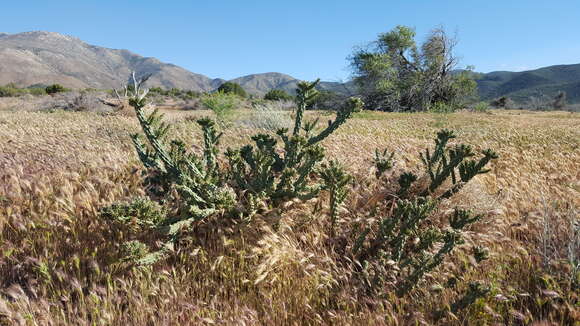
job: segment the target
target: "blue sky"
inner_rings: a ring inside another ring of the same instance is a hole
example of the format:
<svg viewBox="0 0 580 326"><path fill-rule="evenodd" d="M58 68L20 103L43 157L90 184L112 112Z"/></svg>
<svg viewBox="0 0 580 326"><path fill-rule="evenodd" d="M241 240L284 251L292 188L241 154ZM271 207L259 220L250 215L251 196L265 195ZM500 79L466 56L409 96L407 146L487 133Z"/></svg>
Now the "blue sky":
<svg viewBox="0 0 580 326"><path fill-rule="evenodd" d="M350 75L347 59L354 46L362 45L375 39L378 33L387 31L397 25L414 26L420 40L435 26L441 25L451 32L457 32L459 40L456 53L462 60L462 65L474 65L477 71L487 72L497 70L523 70L557 64L580 63L580 0L491 0L481 1L451 0L301 1L240 1L198 1L172 0L162 1L64 0L44 1L29 0L25 1L6 1L1 5L0 20L0 32L13 33L37 30L53 31L78 37L91 44L113 48L124 48L145 56L150 56L214 78L233 78L247 74L274 71L286 73L301 79L313 79L317 77L333 81L346 80Z"/></svg>

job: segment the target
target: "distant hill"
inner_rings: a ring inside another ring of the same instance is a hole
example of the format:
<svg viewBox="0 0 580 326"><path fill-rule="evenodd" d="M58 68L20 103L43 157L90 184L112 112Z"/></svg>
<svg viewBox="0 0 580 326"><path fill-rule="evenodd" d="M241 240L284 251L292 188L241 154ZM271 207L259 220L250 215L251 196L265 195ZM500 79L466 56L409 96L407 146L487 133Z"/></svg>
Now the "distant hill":
<svg viewBox="0 0 580 326"><path fill-rule="evenodd" d="M175 65L163 63L154 58L143 57L126 50L116 50L90 45L77 38L51 32L27 32L16 34L0 34L0 84L14 83L20 86L27 86L35 84L46 84L59 83L72 88L116 88L125 83L131 71L136 71L138 75L153 74L149 83L155 86L162 86L166 88L179 88L200 91L210 91L221 84L221 80L214 80L202 75L193 73Z"/></svg>
<svg viewBox="0 0 580 326"><path fill-rule="evenodd" d="M285 74L273 72L268 73L254 74L241 77L231 80L231 81L239 84L249 93L262 96L263 95L272 89L280 89L294 95L298 83L300 80ZM322 90L332 91L346 95L355 95L356 89L353 82L342 83L338 82L329 82L321 81L318 88Z"/></svg>
<svg viewBox="0 0 580 326"><path fill-rule="evenodd" d="M489 100L497 97L506 96L521 103L532 96L539 96L543 95L551 97L555 96L560 91L565 91L567 94L567 98L570 103L576 103L580 102L580 64L574 64L572 65L559 65L541 68L534 70L519 72L510 72L504 71L492 72L485 74L480 74L480 78L477 80L480 97L485 100Z"/></svg>
<svg viewBox="0 0 580 326"><path fill-rule="evenodd" d="M213 79L203 75L194 73L175 65L162 62L154 58L144 57L126 50L109 49L88 44L77 38L51 32L27 32L16 34L0 33L0 85L14 83L22 87L58 83L71 88L98 88L103 89L116 88L125 83L131 71L135 71L138 75L153 74L147 85L151 87L177 88L198 91L214 91L227 80L217 78ZM521 102L532 96L546 95L552 97L559 91L566 91L569 103L580 102L580 64L554 66L523 72L513 72L501 71L484 74L477 74L480 97L485 100L506 96ZM240 84L248 93L261 96L273 89L281 89L293 94L299 80L291 76L275 72L248 75L231 80ZM344 83L336 82L321 82L318 88L347 95L356 95L356 88L352 81Z"/></svg>

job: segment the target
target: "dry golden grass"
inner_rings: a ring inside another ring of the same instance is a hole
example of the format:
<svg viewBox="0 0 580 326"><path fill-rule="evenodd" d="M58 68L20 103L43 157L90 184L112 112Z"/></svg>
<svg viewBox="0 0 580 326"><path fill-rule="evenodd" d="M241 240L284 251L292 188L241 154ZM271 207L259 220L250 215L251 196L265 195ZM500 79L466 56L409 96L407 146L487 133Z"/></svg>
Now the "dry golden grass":
<svg viewBox="0 0 580 326"><path fill-rule="evenodd" d="M346 202L340 223L349 224L365 206L380 199L381 187L375 179L370 158L375 148L396 150L396 168L419 168L418 152L431 144L433 136L441 127L456 130L460 140L479 149L492 148L501 156L491 167L493 171L477 178L447 205L463 204L487 215L484 220L470 229L466 244L457 250L457 255L428 277L429 286L421 286L403 300L388 292L383 298L367 298L349 280L349 271L338 265L337 253L326 252L328 223L324 210L315 209L326 201L292 202L284 211L272 210L255 219L250 225L205 226L190 244L175 252L169 260L151 268L127 270L117 264L119 235L98 217L100 207L143 194L139 166L128 135L139 128L131 115L101 115L85 113L0 112L0 325L181 325L188 324L269 325L336 324L381 325L438 324L453 325L528 324L545 325L574 324L580 317L577 288L571 288L566 246L573 240L569 225L576 217L580 201L580 120L578 114L551 112L495 111L491 114L458 113L452 114L416 114L360 113L324 142L328 157L342 161L358 181ZM431 313L450 304L473 279L492 285L492 296L477 301L469 310L436 321ZM196 146L200 133L191 118L210 114L206 111L170 111L167 118L176 124L173 132ZM247 142L254 131L234 122L225 132L222 148ZM491 258L477 267L467 253L472 244L481 244L491 248ZM441 284L452 274L459 279L457 288L430 288L434 284ZM326 113L316 112L307 114L326 120ZM249 113L238 112L238 120Z"/></svg>

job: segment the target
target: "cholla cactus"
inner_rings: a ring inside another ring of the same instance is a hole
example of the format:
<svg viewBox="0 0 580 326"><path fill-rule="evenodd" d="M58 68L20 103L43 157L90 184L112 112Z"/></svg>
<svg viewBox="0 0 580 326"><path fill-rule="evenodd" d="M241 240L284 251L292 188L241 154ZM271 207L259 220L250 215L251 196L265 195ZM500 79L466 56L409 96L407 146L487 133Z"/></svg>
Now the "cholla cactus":
<svg viewBox="0 0 580 326"><path fill-rule="evenodd" d="M157 261L170 251L181 230L188 228L191 224L222 211L227 216L236 203L236 197L232 184L239 193L247 193L247 209L243 209L249 216L255 212L259 202L265 199L277 202L293 198L307 199L317 195L323 185L312 183L310 179L315 172L315 167L324 157L323 149L318 143L328 136L350 117L351 113L363 104L354 98L338 111L336 119L317 135L313 135L316 123L308 123L303 126L302 119L307 105L317 94L315 87L318 81L311 83L303 82L298 85L298 106L293 133L289 136L287 130L278 130L277 134L283 142L282 154L276 147L276 141L271 135L261 134L252 136L256 146L245 146L236 150L228 150L226 154L230 162L230 169L220 168L218 161L218 147L221 134L217 132L215 123L209 119L201 119L197 121L203 131L203 155L198 155L186 150L186 144L178 139L170 140L168 136L170 126L163 122L163 115L156 110L148 114L145 114L147 90L142 87L147 78L138 81L132 74L133 86L124 88L124 95L134 109L143 133L131 135L138 155L148 172L146 181L151 194L158 196L168 194L170 189L175 189L179 192L178 205L180 214L154 222L153 228L169 239L159 250L151 253L139 260L143 264ZM335 213L337 207L344 198L342 180L337 180L337 186L342 188L333 190Z"/></svg>
<svg viewBox="0 0 580 326"><path fill-rule="evenodd" d="M375 156L373 160L376 170L375 174L377 179L378 179L387 171L393 168L393 163L394 151L389 156L388 149L386 149L382 152L377 149L375 151Z"/></svg>
<svg viewBox="0 0 580 326"><path fill-rule="evenodd" d="M282 149L276 146L278 142L274 137L266 134L260 134L253 136L254 146L248 145L238 150L229 149L226 155L230 162L231 169L230 174L238 188L248 190L255 194L277 202L294 198L307 199L312 198L317 195L321 188L320 184L313 184L308 180L315 171L315 167L324 157L323 148L318 144L331 134L351 116L353 111L362 106L360 99L353 98L348 100L343 107L338 110L335 120L329 121L328 126L316 135L312 135L317 122L303 124L304 112L308 104L318 93L315 88L319 81L311 82L302 82L298 84L297 95L297 108L293 131L289 135L287 129L280 129L275 133L282 142Z"/></svg>
<svg viewBox="0 0 580 326"><path fill-rule="evenodd" d="M489 170L483 168L492 160L498 157L496 153L488 149L482 152L484 156L478 161L466 159L476 156L471 147L463 144L459 144L452 148L448 148L447 145L450 139L457 138L452 131L444 129L437 134L436 145L432 154L427 148L420 156L422 161L425 166L431 181L429 187L422 192L420 196L426 196L432 193L440 187L447 179L451 178L453 186L440 196L447 199L460 190L464 184L468 182L477 175L489 172ZM459 169L459 180L456 175L456 169Z"/></svg>
<svg viewBox="0 0 580 326"><path fill-rule="evenodd" d="M480 220L482 216L473 214L466 210L456 209L449 219L449 227L435 227L427 221L436 211L440 199L451 197L476 175L488 172L485 166L498 156L491 150L483 150L483 157L477 161L467 159L476 155L469 146L461 144L450 148L447 143L456 136L450 131L442 130L437 135L433 152L427 150L421 154L430 182L426 189L411 191L411 187L418 178L415 174L408 172L402 173L398 179L400 189L393 197L391 214L380 219L377 225L368 227L359 234L353 246L353 254L364 268L361 274L371 286L376 286L388 277L388 273L395 273L397 295L403 296L413 289L427 274L441 264L457 245L462 243L462 232L467 226ZM377 151L374 156L378 171L388 167L390 158L385 154ZM450 179L452 185L439 196L431 196ZM481 252L476 259L483 259ZM393 267L388 270L387 265Z"/></svg>
<svg viewBox="0 0 580 326"><path fill-rule="evenodd" d="M203 130L204 144L204 152L202 157L185 150L185 143L179 140L168 140L167 134L170 128L163 120L163 115L156 110L149 114L145 113L147 91L141 87L146 79L138 82L133 73L133 85L132 90L125 90L129 100L129 104L134 108L145 137L147 144L143 143L141 134L132 135L133 142L140 159L149 172L148 180L152 189L159 193L168 191L170 186L175 186L183 200L184 207L188 213L184 220L174 220L171 226L167 226L165 230L172 235L179 231L175 226L185 226L196 220L202 219L220 210L227 210L235 205L235 197L233 193L227 186L220 173L216 157L219 140L221 136L215 129L215 123L209 119L201 119L197 121Z"/></svg>
<svg viewBox="0 0 580 326"><path fill-rule="evenodd" d="M324 167L320 174L321 177L324 182L324 189L328 191L330 195L329 201L330 205L331 231L331 237L333 237L335 233L335 226L338 215L338 210L345 199L348 192L347 186L352 180L352 178L337 161L332 160L329 165Z"/></svg>

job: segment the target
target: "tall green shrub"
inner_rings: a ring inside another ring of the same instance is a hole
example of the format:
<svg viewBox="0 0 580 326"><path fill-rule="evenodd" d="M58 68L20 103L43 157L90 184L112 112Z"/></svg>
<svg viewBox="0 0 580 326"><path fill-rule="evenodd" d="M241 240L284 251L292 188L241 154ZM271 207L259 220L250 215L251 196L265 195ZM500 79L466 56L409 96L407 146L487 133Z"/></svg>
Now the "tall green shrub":
<svg viewBox="0 0 580 326"><path fill-rule="evenodd" d="M218 91L218 92L222 92L228 94L234 94L239 96L243 98L247 97L247 94L245 90L239 84L232 82L226 82L219 86Z"/></svg>
<svg viewBox="0 0 580 326"><path fill-rule="evenodd" d="M390 111L424 111L428 110L437 103L443 103L454 110L462 106L467 99L471 98L476 91L476 84L473 73L470 69L460 72L455 71L458 59L452 54L457 41L448 36L442 28L435 28L420 46L415 41L416 34L414 29L404 26L398 26L389 32L380 34L375 42L368 47L357 49L351 57L351 64L355 76L354 81L363 97L368 109Z"/></svg>
<svg viewBox="0 0 580 326"><path fill-rule="evenodd" d="M264 99L267 100L275 101L288 100L286 101L292 100L293 97L289 94L283 90L277 89L272 89L265 94Z"/></svg>

